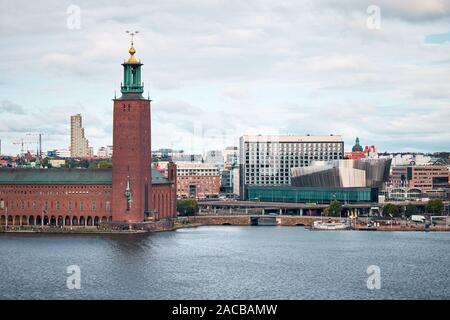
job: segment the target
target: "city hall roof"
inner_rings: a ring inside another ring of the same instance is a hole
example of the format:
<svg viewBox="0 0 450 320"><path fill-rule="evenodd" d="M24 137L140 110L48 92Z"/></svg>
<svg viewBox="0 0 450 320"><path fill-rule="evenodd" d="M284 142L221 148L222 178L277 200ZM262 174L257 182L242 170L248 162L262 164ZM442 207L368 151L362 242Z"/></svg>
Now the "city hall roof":
<svg viewBox="0 0 450 320"><path fill-rule="evenodd" d="M65 169L61 168L43 169L19 168L0 168L0 184L87 184L112 184L112 169ZM172 183L167 179L161 173L154 169L152 169L152 184L159 184Z"/></svg>

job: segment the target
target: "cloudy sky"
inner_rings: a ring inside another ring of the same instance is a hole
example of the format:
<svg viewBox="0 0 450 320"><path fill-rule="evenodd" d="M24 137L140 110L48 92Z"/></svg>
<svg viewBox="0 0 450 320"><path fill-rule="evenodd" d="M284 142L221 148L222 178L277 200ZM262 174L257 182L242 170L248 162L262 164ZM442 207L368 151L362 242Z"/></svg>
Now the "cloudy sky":
<svg viewBox="0 0 450 320"><path fill-rule="evenodd" d="M358 135L363 145L376 145L379 151L450 151L450 0L310 0L245 1L239 0L63 1L0 1L0 136L4 153L17 154L20 148L12 143L21 139L34 140L27 132L44 132L44 149L66 148L70 141L69 121L72 114L82 113L88 139L95 148L112 143L112 99L121 82L123 60L128 57L129 39L124 30L140 30L135 40L136 56L143 61L143 80L152 100L152 129L153 149L164 147L200 152L236 144L241 134L342 134L348 150Z"/></svg>

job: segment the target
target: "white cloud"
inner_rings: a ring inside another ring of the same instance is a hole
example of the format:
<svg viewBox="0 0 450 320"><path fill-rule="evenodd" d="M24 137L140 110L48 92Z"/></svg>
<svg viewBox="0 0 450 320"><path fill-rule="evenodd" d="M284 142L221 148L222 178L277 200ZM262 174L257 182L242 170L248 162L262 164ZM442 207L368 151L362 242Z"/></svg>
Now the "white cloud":
<svg viewBox="0 0 450 320"><path fill-rule="evenodd" d="M448 45L428 45L423 42L428 35L449 32L450 5L449 1L379 0L382 21L380 31L366 28L366 8L372 1L349 0L277 1L162 1L136 1L131 4L115 1L78 1L81 11L81 30L68 30L66 24L68 2L52 1L5 3L0 19L0 45L8 50L0 51L0 100L22 105L23 113L0 118L1 134L16 137L27 130L46 130L61 136L50 143L63 146L68 142L68 115L82 111L88 137L96 148L111 141L111 117L113 89L118 88L122 75L120 63L126 58L129 41L123 31L137 28L140 32L136 39L137 56L144 62L143 81L153 100L153 147L208 148L213 149L237 140L240 134L250 131L263 133L267 131L295 133L343 134L349 146L358 134L368 144L378 144L381 150L425 149L449 149L448 103L450 93L445 84L450 83Z"/></svg>

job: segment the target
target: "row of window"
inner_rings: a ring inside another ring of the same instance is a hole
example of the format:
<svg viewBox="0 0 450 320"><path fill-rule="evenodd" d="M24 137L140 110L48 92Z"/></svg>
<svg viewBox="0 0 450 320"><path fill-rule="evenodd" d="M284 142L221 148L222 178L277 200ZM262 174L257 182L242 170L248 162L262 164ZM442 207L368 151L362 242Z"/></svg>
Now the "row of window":
<svg viewBox="0 0 450 320"><path fill-rule="evenodd" d="M9 190L5 191L0 191L0 195L14 194L27 195L60 195L79 194L83 194L100 195L104 194L105 195L111 195L111 191L96 191L94 192L85 190L63 191L14 191Z"/></svg>
<svg viewBox="0 0 450 320"><path fill-rule="evenodd" d="M177 175L180 176L190 176L188 175L197 176L210 176L219 175L219 170L192 170L186 171L182 170L184 171L177 171Z"/></svg>
<svg viewBox="0 0 450 320"><path fill-rule="evenodd" d="M42 202L33 201L29 201L19 200L20 201L8 200L8 208L14 209L15 208L23 210L27 209L38 210L36 209L49 210L49 209L61 210L63 206L64 206L62 202L58 201L53 202L46 200ZM66 208L69 211L79 209L79 211L83 211L88 208L85 207L85 201L78 201L80 202L72 201L68 201ZM104 208L106 213L111 211L111 205L110 201L106 201L104 206L100 201L100 208ZM90 204L90 211L97 211L97 203L94 199ZM5 201L0 199L0 209L5 209Z"/></svg>
<svg viewBox="0 0 450 320"><path fill-rule="evenodd" d="M288 148L309 147L314 147L318 146L325 147L341 147L343 143L339 142L294 142L296 143L290 142L274 142L270 143L260 142L249 142L251 143L246 143L245 147L248 149L249 148L256 148L265 149L263 148L272 149L284 149Z"/></svg>

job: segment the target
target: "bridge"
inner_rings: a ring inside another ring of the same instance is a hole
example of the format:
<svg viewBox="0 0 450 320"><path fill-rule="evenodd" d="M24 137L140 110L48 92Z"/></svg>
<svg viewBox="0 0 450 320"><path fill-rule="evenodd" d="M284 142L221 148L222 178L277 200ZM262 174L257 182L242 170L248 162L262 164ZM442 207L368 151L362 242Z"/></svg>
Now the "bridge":
<svg viewBox="0 0 450 320"><path fill-rule="evenodd" d="M303 216L281 215L283 216L275 215L228 215L204 215L202 216L191 216L187 217L188 221L193 224L208 225L233 225L237 226L242 225L261 225L260 221L264 218L264 223L270 222L271 220L278 225L283 226L310 226L317 220L321 217L313 216ZM336 221L340 218L331 218L332 221Z"/></svg>
<svg viewBox="0 0 450 320"><path fill-rule="evenodd" d="M269 202L249 201L231 201L209 200L205 200L198 203L199 209L199 215L235 215L239 216L276 214L280 215L319 216L329 204L303 203ZM399 206L407 206L409 203L419 207L425 207L428 201L411 201L405 200L403 201L387 201L383 203L353 203L342 204L343 212L356 211L360 214L378 214L386 204L390 203ZM444 201L445 211L450 211L450 201Z"/></svg>

